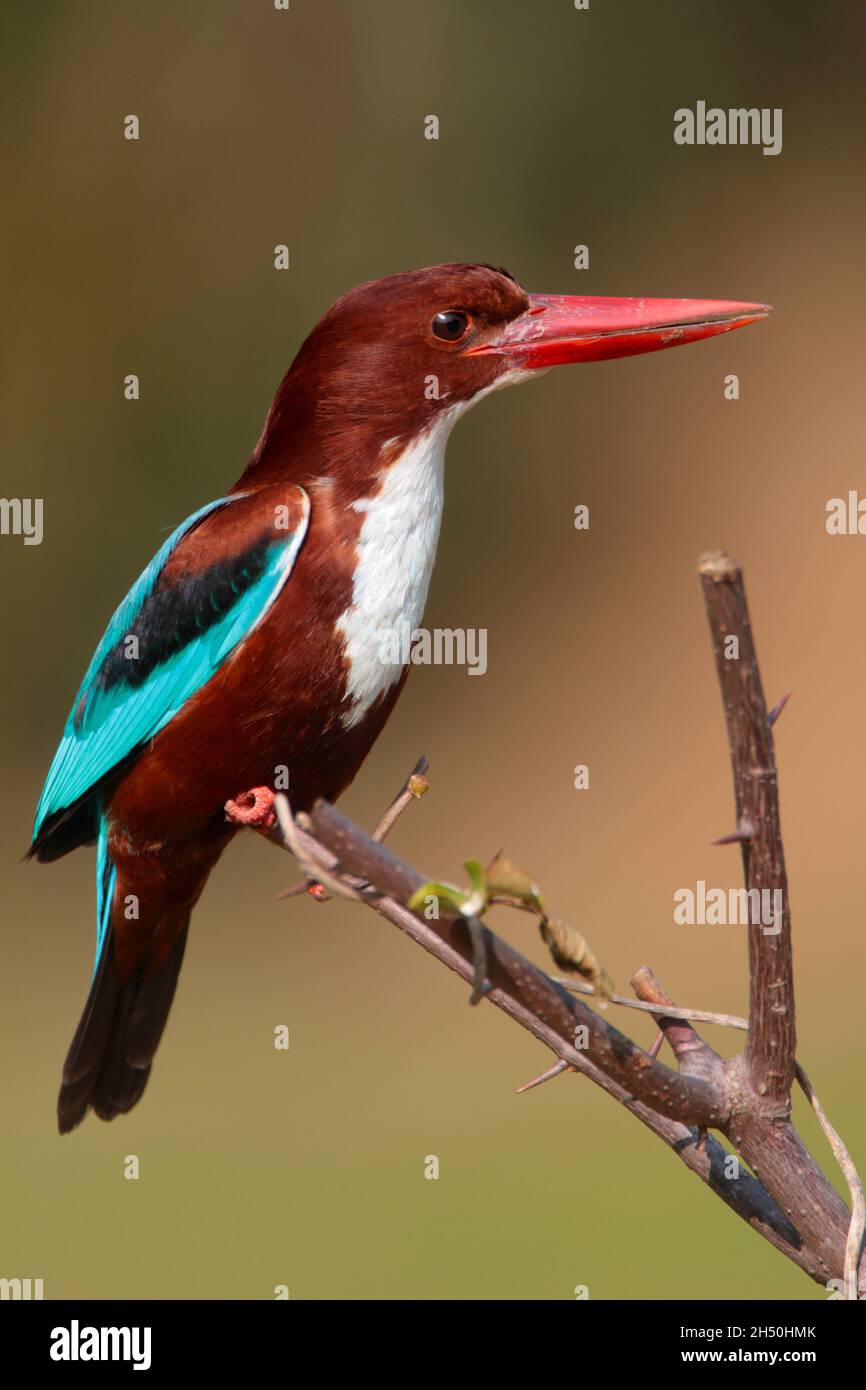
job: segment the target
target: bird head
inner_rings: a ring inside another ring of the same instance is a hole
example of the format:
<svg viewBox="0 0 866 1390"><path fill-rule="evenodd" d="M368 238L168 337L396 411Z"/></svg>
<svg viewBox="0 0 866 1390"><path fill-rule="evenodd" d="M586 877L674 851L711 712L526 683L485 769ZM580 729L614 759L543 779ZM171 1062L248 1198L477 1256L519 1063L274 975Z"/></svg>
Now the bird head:
<svg viewBox="0 0 866 1390"><path fill-rule="evenodd" d="M529 293L506 271L482 264L443 264L367 282L349 291L328 310L303 344L274 401L259 447L261 453L291 426L295 442L303 431L326 437L338 451L341 443L358 454L383 441L406 441L439 424L446 427L491 390L535 377L551 366L629 356L696 342L755 322L771 311L763 304L710 300L594 297Z"/></svg>

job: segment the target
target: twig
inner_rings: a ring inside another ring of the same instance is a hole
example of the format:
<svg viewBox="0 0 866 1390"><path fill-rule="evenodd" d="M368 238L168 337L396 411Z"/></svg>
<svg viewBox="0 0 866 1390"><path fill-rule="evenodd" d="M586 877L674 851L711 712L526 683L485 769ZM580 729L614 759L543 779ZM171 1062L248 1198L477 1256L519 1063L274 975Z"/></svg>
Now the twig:
<svg viewBox="0 0 866 1390"><path fill-rule="evenodd" d="M426 756L422 755L391 804L384 813L371 834L372 840L383 843L399 818L412 802L421 798L429 790L429 762Z"/></svg>
<svg viewBox="0 0 866 1390"><path fill-rule="evenodd" d="M292 853L309 876L306 881L316 881L334 895L353 901L363 901L357 886L346 879L341 879L330 867L326 868L320 863L315 863L309 855L306 845L299 835L287 796L281 792L274 797L274 808L278 824L287 849Z"/></svg>
<svg viewBox="0 0 866 1390"><path fill-rule="evenodd" d="M803 1068L797 1063L795 1069L798 1082L808 1099L844 1176L851 1196L851 1218L846 1243L844 1272L845 1301L859 1301L858 1272L866 1222L866 1204L863 1184L847 1149L838 1133L829 1120Z"/></svg>
<svg viewBox="0 0 866 1390"><path fill-rule="evenodd" d="M722 695L733 769L738 829L747 827L754 832L741 845L746 889L781 894L782 910L780 928L774 935L759 921L749 924L749 1027L745 1057L756 1092L786 1106L793 1081L796 1049L793 971L787 877L781 836L773 736L758 668L741 570L729 555L717 550L701 557L699 568Z"/></svg>
<svg viewBox="0 0 866 1390"><path fill-rule="evenodd" d="M719 1060L718 1056L710 1046L702 1040L690 1021L678 1019L673 1016L673 1001L648 967L642 967L632 975L631 984L641 1000L656 1006L653 1017L677 1059L683 1072L695 1074L712 1074Z"/></svg>
<svg viewBox="0 0 866 1390"><path fill-rule="evenodd" d="M747 1020L738 1016L723 1013L670 1006L664 1010L667 1017L705 1023L745 1031L749 1028ZM654 1004L640 1000L636 1000L614 993L607 998L606 1002L618 1006L649 1013L656 1013L657 1009ZM591 996L597 993L595 986L588 983L557 976L551 976L555 983L575 992Z"/></svg>
<svg viewBox="0 0 866 1390"><path fill-rule="evenodd" d="M412 802L421 798L429 788L429 761L426 756L422 755L407 778L402 787L373 830L371 838L383 843L399 818ZM316 881L308 877L303 879L278 895L278 899L287 899L308 892ZM327 901L325 897L320 896L319 901Z"/></svg>

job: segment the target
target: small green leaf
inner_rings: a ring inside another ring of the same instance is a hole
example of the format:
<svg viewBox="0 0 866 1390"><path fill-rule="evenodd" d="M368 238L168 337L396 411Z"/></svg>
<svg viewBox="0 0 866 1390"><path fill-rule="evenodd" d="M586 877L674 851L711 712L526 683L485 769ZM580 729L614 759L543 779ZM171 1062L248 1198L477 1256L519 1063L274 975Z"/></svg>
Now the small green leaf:
<svg viewBox="0 0 866 1390"><path fill-rule="evenodd" d="M472 892L465 900L461 910L465 916L477 916L482 914L487 906L488 892L483 868L477 861L469 860L464 862L464 866L469 876Z"/></svg>
<svg viewBox="0 0 866 1390"><path fill-rule="evenodd" d="M468 895L454 885L431 881L418 888L408 902L409 909L416 912L421 910L425 907L427 898L434 897L448 905L460 913L464 913L464 907L468 900Z"/></svg>

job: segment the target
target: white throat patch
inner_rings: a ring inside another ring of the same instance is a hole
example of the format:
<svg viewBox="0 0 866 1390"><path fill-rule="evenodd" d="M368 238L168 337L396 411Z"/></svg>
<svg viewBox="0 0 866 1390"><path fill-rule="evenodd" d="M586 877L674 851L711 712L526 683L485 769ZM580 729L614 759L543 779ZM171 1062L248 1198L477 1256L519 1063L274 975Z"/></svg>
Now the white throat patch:
<svg viewBox="0 0 866 1390"><path fill-rule="evenodd" d="M346 729L358 725L377 699L402 677L403 666L385 661L389 634L400 633L407 623L411 632L421 624L436 553L443 505L445 445L455 421L489 392L543 373L517 368L502 375L493 384L441 414L430 428L417 436L398 457L383 470L383 484L376 496L352 504L364 517L358 541L358 560L351 603L338 620L337 629L344 637L344 651L350 663L347 679L347 708L341 719Z"/></svg>
<svg viewBox="0 0 866 1390"><path fill-rule="evenodd" d="M384 471L382 488L374 497L356 502L354 507L365 514L358 540L358 562L355 574L352 601L338 621L337 630L343 634L345 653L350 663L347 681L348 707L342 718L346 729L359 723L380 695L401 677L402 667L382 661L385 636L407 622L413 630L422 620L437 547L444 496L444 450L454 417L448 412L429 430L418 436Z"/></svg>

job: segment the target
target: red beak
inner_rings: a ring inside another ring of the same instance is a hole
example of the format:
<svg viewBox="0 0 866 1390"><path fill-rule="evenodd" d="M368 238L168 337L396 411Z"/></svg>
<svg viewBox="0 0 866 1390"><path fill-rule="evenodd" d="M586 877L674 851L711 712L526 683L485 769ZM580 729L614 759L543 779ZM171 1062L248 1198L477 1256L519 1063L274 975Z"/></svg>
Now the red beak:
<svg viewBox="0 0 866 1390"><path fill-rule="evenodd" d="M608 359L645 353L695 342L753 323L771 313L771 306L749 303L677 299L608 298L531 294L531 308L509 323L496 339L469 348L466 355L499 354L515 358L515 365L527 368L545 368L560 364Z"/></svg>

